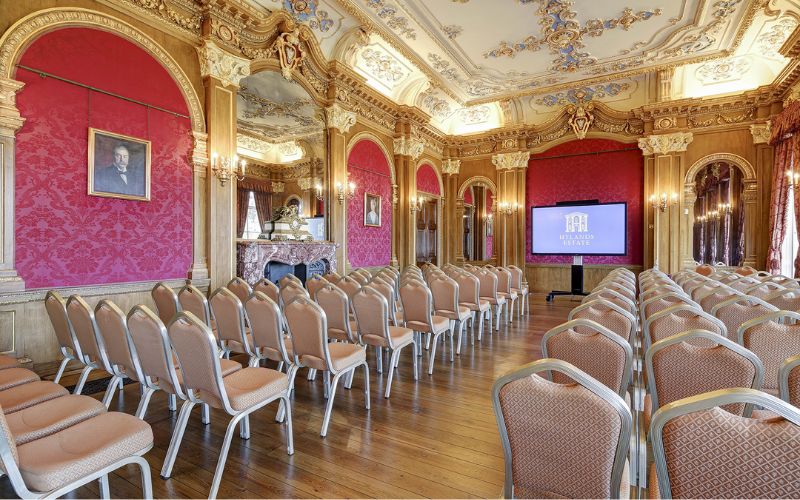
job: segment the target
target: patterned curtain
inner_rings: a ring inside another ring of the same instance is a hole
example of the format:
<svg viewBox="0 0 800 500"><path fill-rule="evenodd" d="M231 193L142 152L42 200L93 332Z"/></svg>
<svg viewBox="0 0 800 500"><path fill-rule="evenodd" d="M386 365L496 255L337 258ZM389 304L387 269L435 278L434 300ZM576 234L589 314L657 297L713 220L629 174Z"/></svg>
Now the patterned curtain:
<svg viewBox="0 0 800 500"><path fill-rule="evenodd" d="M772 177L772 184L770 208L770 228L771 240L766 263L768 272L775 274L780 272L782 255L781 248L786 232L786 211L788 199L788 184L787 172L791 171L793 150L795 149L796 135L778 142L776 146Z"/></svg>
<svg viewBox="0 0 800 500"><path fill-rule="evenodd" d="M237 234L238 238L243 238L247 219L248 206L250 190L239 188L237 191Z"/></svg>
<svg viewBox="0 0 800 500"><path fill-rule="evenodd" d="M263 228L264 223L272 220L272 194L267 192L259 191L254 191L254 199L259 221Z"/></svg>

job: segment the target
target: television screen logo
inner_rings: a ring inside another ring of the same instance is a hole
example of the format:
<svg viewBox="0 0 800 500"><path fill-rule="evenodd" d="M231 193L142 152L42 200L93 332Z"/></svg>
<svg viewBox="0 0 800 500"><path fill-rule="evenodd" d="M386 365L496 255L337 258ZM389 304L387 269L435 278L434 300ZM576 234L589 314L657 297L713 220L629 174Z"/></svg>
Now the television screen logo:
<svg viewBox="0 0 800 500"><path fill-rule="evenodd" d="M580 212L572 212L565 215L565 224L566 226L565 233L584 233L588 232L588 214Z"/></svg>

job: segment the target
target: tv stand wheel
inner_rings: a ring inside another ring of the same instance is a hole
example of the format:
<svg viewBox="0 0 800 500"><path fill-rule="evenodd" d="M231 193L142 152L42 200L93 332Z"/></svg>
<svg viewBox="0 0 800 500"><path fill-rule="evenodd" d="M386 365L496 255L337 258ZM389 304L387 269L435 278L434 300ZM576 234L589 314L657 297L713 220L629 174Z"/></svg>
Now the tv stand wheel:
<svg viewBox="0 0 800 500"><path fill-rule="evenodd" d="M548 294L546 297L546 301L548 302L552 302L554 297L553 296L552 294Z"/></svg>

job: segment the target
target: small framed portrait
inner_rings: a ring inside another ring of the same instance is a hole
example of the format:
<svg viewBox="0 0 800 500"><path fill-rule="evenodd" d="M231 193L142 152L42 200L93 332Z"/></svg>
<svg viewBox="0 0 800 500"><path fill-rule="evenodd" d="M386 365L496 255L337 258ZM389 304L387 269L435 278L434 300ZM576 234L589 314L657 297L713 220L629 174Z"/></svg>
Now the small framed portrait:
<svg viewBox="0 0 800 500"><path fill-rule="evenodd" d="M364 226L381 227L382 222L381 215L381 204L382 198L380 195L369 193L365 193L364 206Z"/></svg>
<svg viewBox="0 0 800 500"><path fill-rule="evenodd" d="M91 128L89 128L88 143L88 195L144 201L150 201L151 159L151 145L150 141Z"/></svg>

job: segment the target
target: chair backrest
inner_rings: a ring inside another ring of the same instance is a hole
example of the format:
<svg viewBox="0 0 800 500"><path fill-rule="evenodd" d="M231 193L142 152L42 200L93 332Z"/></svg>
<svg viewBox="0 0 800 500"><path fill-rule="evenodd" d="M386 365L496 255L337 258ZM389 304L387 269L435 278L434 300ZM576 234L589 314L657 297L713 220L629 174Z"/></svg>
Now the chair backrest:
<svg viewBox="0 0 800 500"><path fill-rule="evenodd" d="M432 328L433 300L430 290L423 284L416 282L408 282L400 287L400 295L403 308L403 317L407 327L413 329L417 326L421 325L425 325Z"/></svg>
<svg viewBox="0 0 800 500"><path fill-rule="evenodd" d="M344 277L336 283L336 286L340 288L350 299L363 288L361 283L349 275Z"/></svg>
<svg viewBox="0 0 800 500"><path fill-rule="evenodd" d="M539 498L543 497L582 498L619 498L621 481L628 452L632 422L631 413L620 396L577 368L563 361L542 358L498 379L492 389L493 408L499 428L505 461L504 498ZM563 385L551 382L538 375L547 371L557 371L577 382Z"/></svg>
<svg viewBox="0 0 800 500"><path fill-rule="evenodd" d="M681 285L685 292L689 293L695 288L711 281L708 277L706 277L699 275L684 281Z"/></svg>
<svg viewBox="0 0 800 500"><path fill-rule="evenodd" d="M761 284L760 280L753 276L746 276L728 284L730 287L736 290L744 292L748 289Z"/></svg>
<svg viewBox="0 0 800 500"><path fill-rule="evenodd" d="M483 270L476 270L476 275L479 280L480 286L480 296L495 299L497 298L498 286L498 279L497 275L491 272Z"/></svg>
<svg viewBox="0 0 800 500"><path fill-rule="evenodd" d="M778 381L780 398L796 407L800 407L800 355L787 358L780 366L778 372Z"/></svg>
<svg viewBox="0 0 800 500"><path fill-rule="evenodd" d="M602 288L608 290L612 290L616 291L630 300L635 301L636 297L635 288L629 284L625 283L625 284L615 281L608 281L602 284Z"/></svg>
<svg viewBox="0 0 800 500"><path fill-rule="evenodd" d="M261 292L254 292L247 301L244 306L249 318L254 347L259 355L275 361L289 361L289 357L285 347L283 335L283 321L279 305L265 294Z"/></svg>
<svg viewBox="0 0 800 500"><path fill-rule="evenodd" d="M786 288L777 283L767 281L754 285L744 291L747 294L758 298L765 299L773 295L777 292L785 289Z"/></svg>
<svg viewBox="0 0 800 500"><path fill-rule="evenodd" d="M548 331L541 340L542 358L553 358L565 361L587 373L624 398L632 375L633 350L631 344L620 336L596 322L585 319L577 319L562 324ZM552 381L559 383L568 383L572 380L557 371L552 374Z"/></svg>
<svg viewBox="0 0 800 500"><path fill-rule="evenodd" d="M780 310L775 312L771 312L743 323L738 330L737 342L755 353L761 360L765 367L765 375L764 390L777 395L778 387L778 372L781 365L787 358L800 354L800 313L789 311Z"/></svg>
<svg viewBox="0 0 800 500"><path fill-rule="evenodd" d="M653 415L650 434L656 468L660 498L800 498L800 461L797 457L797 451L800 447L800 410L770 395L752 389L734 388L720 390L681 400L661 409ZM725 411L719 407L732 404L757 405L783 418L759 419L744 418Z"/></svg>
<svg viewBox="0 0 800 500"><path fill-rule="evenodd" d="M347 276L351 279L355 281L363 287L364 286L369 283L369 279L364 276L360 273L356 272L352 272Z"/></svg>
<svg viewBox="0 0 800 500"><path fill-rule="evenodd" d="M320 277L316 277L310 279L306 281L306 288L311 298L314 299L316 296L317 291L325 286L330 284L328 281Z"/></svg>
<svg viewBox="0 0 800 500"><path fill-rule="evenodd" d="M671 284L659 284L643 288L639 298L642 301L648 300L654 297L667 293L674 293L683 294L690 298L691 298L682 288L674 284L670 283Z"/></svg>
<svg viewBox="0 0 800 500"><path fill-rule="evenodd" d="M247 339L246 333L244 308L241 301L231 290L226 287L219 287L211 296L209 303L215 319L217 331L217 335L221 341L232 341L240 343L247 354L252 354L252 347Z"/></svg>
<svg viewBox="0 0 800 500"><path fill-rule="evenodd" d="M523 288L524 278L524 272L518 266L510 265L505 268L507 268L511 274L511 287L520 290Z"/></svg>
<svg viewBox="0 0 800 500"><path fill-rule="evenodd" d="M697 302L704 311L711 313L712 309L719 304L744 295L741 292L728 287L719 287L700 298Z"/></svg>
<svg viewBox="0 0 800 500"><path fill-rule="evenodd" d="M184 394L177 375L173 355L166 328L160 318L144 305L137 305L128 313L127 324L132 343L136 351L142 372L146 379L146 384L153 387L156 380L159 388L184 398Z"/></svg>
<svg viewBox="0 0 800 500"><path fill-rule="evenodd" d="M598 290L591 293L584 298L581 302L589 302L598 299L603 299L615 304L624 309L630 312L634 315L637 313L637 309L634 301L633 301L624 295L613 289L608 288Z"/></svg>
<svg viewBox="0 0 800 500"><path fill-rule="evenodd" d="M656 313L679 304L684 304L695 307L700 307L689 296L684 293L669 292L661 295L652 297L641 303L641 314L643 321Z"/></svg>
<svg viewBox="0 0 800 500"><path fill-rule="evenodd" d="M776 275L764 279L765 282L771 282L779 284L786 288L800 288L800 282L796 279L792 278L782 275Z"/></svg>
<svg viewBox="0 0 800 500"><path fill-rule="evenodd" d="M459 299L460 303L471 304L477 305L479 303L480 291L480 282L477 277L469 273L460 272L456 274L455 279L458 284L459 292Z"/></svg>
<svg viewBox="0 0 800 500"><path fill-rule="evenodd" d="M90 306L79 295L71 295L67 301L66 308L69 322L72 326L79 344L80 344L84 362L88 364L93 363L111 373L111 368L107 356L103 340L96 322L94 313Z"/></svg>
<svg viewBox="0 0 800 500"><path fill-rule="evenodd" d="M283 288L290 283L294 283L302 286L302 281L298 277L291 273L288 273L280 278L278 281L279 288Z"/></svg>
<svg viewBox="0 0 800 500"><path fill-rule="evenodd" d="M62 350L69 349L75 357L82 360L82 354L79 342L69 321L66 309L66 302L57 291L51 290L47 292L45 299L45 307L59 344Z"/></svg>
<svg viewBox="0 0 800 500"><path fill-rule="evenodd" d="M777 307L782 310L800 311L800 289L786 288L775 292L766 298L765 301Z"/></svg>
<svg viewBox="0 0 800 500"><path fill-rule="evenodd" d="M691 289L690 294L691 298L696 302L707 295L716 292L720 288L726 289L725 285L717 281L706 281Z"/></svg>
<svg viewBox="0 0 800 500"><path fill-rule="evenodd" d="M633 333L636 326L636 319L630 312L625 310L617 305L604 299L598 299L584 303L574 308L568 315L568 320L581 319L586 319L594 321L605 327L625 339L626 341L631 342L634 337Z"/></svg>
<svg viewBox="0 0 800 500"><path fill-rule="evenodd" d="M389 348L393 348L389 331L389 305L385 296L371 285L364 288L352 298L352 302L356 317L359 335L364 343L369 343L370 340L382 342L386 342Z"/></svg>
<svg viewBox="0 0 800 500"><path fill-rule="evenodd" d="M390 319L393 323L395 322L396 302L396 297L392 287L384 282L377 280L373 280L366 288L371 288L382 294L387 301L389 308L389 315Z"/></svg>
<svg viewBox="0 0 800 500"><path fill-rule="evenodd" d="M342 277L341 275L333 271L331 271L323 275L323 278L334 284L339 281Z"/></svg>
<svg viewBox="0 0 800 500"><path fill-rule="evenodd" d="M720 319L726 326L728 338L734 342L738 342L738 329L745 322L768 313L779 310L776 307L756 297L746 296L737 296L716 305L710 310L711 314Z"/></svg>
<svg viewBox="0 0 800 500"><path fill-rule="evenodd" d="M446 276L440 276L430 281L430 288L434 304L434 309L437 311L441 310L456 313L458 310L458 305L460 301L458 283L454 280Z"/></svg>
<svg viewBox="0 0 800 500"><path fill-rule="evenodd" d="M646 351L645 360L648 377L648 384L652 404L654 409L684 398L719 389L734 387L761 389L764 381L764 365L754 353L716 333L704 330L689 330L656 342ZM749 416L751 409L743 406L732 406L725 409L736 414ZM704 346L698 346L695 339L705 339Z"/></svg>
<svg viewBox="0 0 800 500"><path fill-rule="evenodd" d="M132 344L127 325L125 313L115 304L111 300L104 299L99 302L95 309L95 319L101 335L103 339L107 357L110 365L116 375L125 375L139 383L144 379L136 354L135 348Z"/></svg>
<svg viewBox="0 0 800 500"><path fill-rule="evenodd" d="M702 264L695 269L695 272L704 276L710 276L714 271L714 270L713 266L706 264Z"/></svg>
<svg viewBox="0 0 800 500"><path fill-rule="evenodd" d="M209 328L190 312L180 312L168 327L168 334L170 342L175 352L181 372L182 382L189 398L194 401L204 401L214 407L226 409L230 413L236 413L230 406L222 379L222 371L214 337Z"/></svg>
<svg viewBox="0 0 800 500"><path fill-rule="evenodd" d="M158 282L151 291L151 295L156 307L160 319L166 324L180 311L180 306L177 295L174 290L163 282Z"/></svg>
<svg viewBox="0 0 800 500"><path fill-rule="evenodd" d="M300 296L284 307L284 314L294 347L295 363L324 371L330 367L329 362L327 324L325 312L318 304L312 301L307 297Z"/></svg>
<svg viewBox="0 0 800 500"><path fill-rule="evenodd" d="M208 326L211 327L211 313L208 301L205 294L191 284L186 284L178 293L179 302L183 311L191 312Z"/></svg>
<svg viewBox="0 0 800 500"><path fill-rule="evenodd" d="M350 298L339 288L333 285L329 284L317 291L316 297L316 301L325 313L327 320L327 326L329 331L334 330L341 333L352 343L358 343L355 333L351 331L349 313L351 309Z"/></svg>
<svg viewBox="0 0 800 500"><path fill-rule="evenodd" d="M501 267L497 267L492 270L498 278L498 291L504 293L511 293L511 273L506 269Z"/></svg>
<svg viewBox="0 0 800 500"><path fill-rule="evenodd" d="M226 288L232 292L238 298L241 303L244 303L248 299L252 292L252 289L248 283L243 279L237 276L230 280L226 286Z"/></svg>
<svg viewBox="0 0 800 500"><path fill-rule="evenodd" d="M310 297L307 291L301 286L296 283L290 281L280 289L279 296L279 306L283 308L285 306L296 298L301 296Z"/></svg>
<svg viewBox="0 0 800 500"><path fill-rule="evenodd" d="M266 278L262 278L255 284L253 288L253 292L261 292L267 295L271 299L277 303L280 300L279 295L279 288L272 282Z"/></svg>
<svg viewBox="0 0 800 500"><path fill-rule="evenodd" d="M698 329L711 331L723 336L727 335L725 325L717 318L696 307L680 304L654 314L645 320L644 327L645 348L659 341L685 331Z"/></svg>

